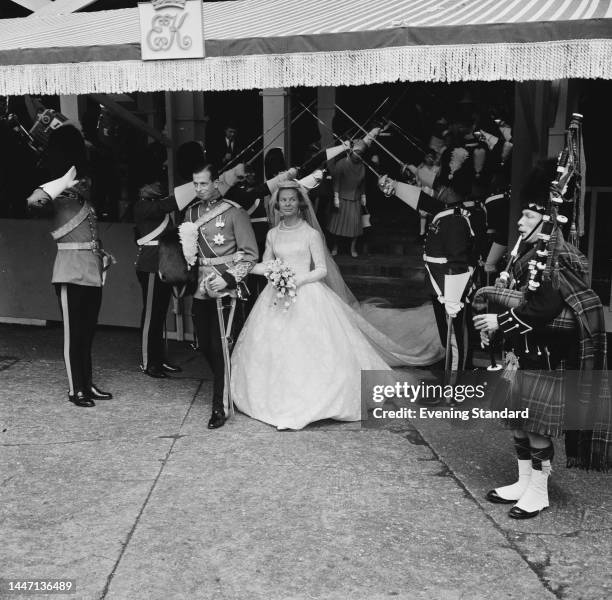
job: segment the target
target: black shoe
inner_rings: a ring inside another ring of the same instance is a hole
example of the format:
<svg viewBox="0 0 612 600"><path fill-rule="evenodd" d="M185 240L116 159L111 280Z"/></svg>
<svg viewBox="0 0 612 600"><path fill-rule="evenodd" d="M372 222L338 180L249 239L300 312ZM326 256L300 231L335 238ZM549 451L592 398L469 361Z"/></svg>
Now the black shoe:
<svg viewBox="0 0 612 600"><path fill-rule="evenodd" d="M161 366L161 369L166 372L174 373L178 373L182 372L182 368L169 362L163 362Z"/></svg>
<svg viewBox="0 0 612 600"><path fill-rule="evenodd" d="M89 388L90 396L97 400L109 400L113 398L112 393L107 392L100 390L96 385L92 384Z"/></svg>
<svg viewBox="0 0 612 600"><path fill-rule="evenodd" d="M84 391L79 391L74 394L68 394L69 401L80 407L91 407L96 406L94 402Z"/></svg>
<svg viewBox="0 0 612 600"><path fill-rule="evenodd" d="M168 378L167 373L160 367L156 367L150 366L145 369L141 368L143 373L153 378Z"/></svg>
<svg viewBox="0 0 612 600"><path fill-rule="evenodd" d="M214 429L222 427L225 423L226 419L224 412L219 410L213 410L211 417L208 423L208 429Z"/></svg>
<svg viewBox="0 0 612 600"><path fill-rule="evenodd" d="M510 518L517 519L527 519L535 517L541 513L546 507L540 510L529 512L515 506L510 509L508 514Z"/></svg>
<svg viewBox="0 0 612 600"><path fill-rule="evenodd" d="M517 502L517 500L507 499L503 498L497 494L496 490L490 490L485 497L489 502L500 504L513 504Z"/></svg>

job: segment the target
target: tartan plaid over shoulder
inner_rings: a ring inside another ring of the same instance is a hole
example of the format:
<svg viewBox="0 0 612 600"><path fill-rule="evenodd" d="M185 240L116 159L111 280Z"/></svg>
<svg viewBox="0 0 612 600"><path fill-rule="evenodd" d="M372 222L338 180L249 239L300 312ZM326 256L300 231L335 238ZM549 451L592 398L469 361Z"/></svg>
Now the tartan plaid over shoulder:
<svg viewBox="0 0 612 600"><path fill-rule="evenodd" d="M612 405L610 395L609 375L607 371L605 318L602 304L598 296L589 286L589 272L587 259L578 249L564 240L561 232L557 230L553 233L553 270L551 274L552 285L558 290L571 313L564 310L556 320L575 320L579 345L580 371L584 372L579 382L581 398L591 398L591 403L581 409L598 412L592 431L566 431L566 442L567 466L608 471L612 465ZM528 261L535 255L535 250L531 249L517 260L513 268L513 274L520 285L526 285L529 276ZM604 371L599 378L596 371ZM551 407L545 401L547 412ZM540 394L533 392L540 399Z"/></svg>
<svg viewBox="0 0 612 600"><path fill-rule="evenodd" d="M553 286L559 290L564 301L570 309L578 327L580 370L600 369L607 369L606 352L606 337L605 320L602 303L597 295L589 286L589 268L587 259L577 248L565 241L561 232L557 229L553 235L553 270L551 276ZM535 249L531 249L517 260L513 267L513 275L521 285L526 285L529 276L528 263L535 253ZM562 322L571 316L564 310L557 320L559 326L564 327Z"/></svg>

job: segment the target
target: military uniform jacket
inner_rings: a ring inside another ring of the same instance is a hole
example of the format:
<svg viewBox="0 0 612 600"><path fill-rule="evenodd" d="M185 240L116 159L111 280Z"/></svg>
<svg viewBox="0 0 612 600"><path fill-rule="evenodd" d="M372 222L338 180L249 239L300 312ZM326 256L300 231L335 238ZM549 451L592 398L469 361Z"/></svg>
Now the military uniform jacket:
<svg viewBox="0 0 612 600"><path fill-rule="evenodd" d="M468 200L462 204L462 207L467 210L469 222L474 236L472 249L471 264L475 267L479 261L483 261L487 258L489 247L489 242L487 234L487 214L481 202L473 200Z"/></svg>
<svg viewBox="0 0 612 600"><path fill-rule="evenodd" d="M225 198L235 202L247 212L256 238L259 255L264 251L266 237L269 229L269 219L268 212L266 208L266 199L271 193L265 182L249 191L243 190L236 186L229 189L225 194Z"/></svg>
<svg viewBox="0 0 612 600"><path fill-rule="evenodd" d="M178 209L175 198L172 195L165 198L160 198L141 196L134 206L134 215L136 236L140 239L148 235L161 225L168 214ZM136 263L136 270L145 272L154 273L158 272L159 253L158 246L155 242L158 240L153 240L149 244L143 245L139 245ZM161 231L156 238L162 233Z"/></svg>
<svg viewBox="0 0 612 600"><path fill-rule="evenodd" d="M82 181L65 191L45 206L52 206L52 235L58 245L58 249L53 269L52 283L67 283L86 286L100 287L104 284L102 276L103 270L101 244L98 238L97 221L94 209L89 203L89 183ZM87 246L79 249L64 246L65 244ZM39 192L46 195L40 188Z"/></svg>
<svg viewBox="0 0 612 600"><path fill-rule="evenodd" d="M470 270L473 241L473 234L468 217L468 213L459 206L450 208L442 202L422 192L416 209L432 214L433 218L428 230L424 250L424 259L427 269L441 291L444 295L444 281L445 275L453 275L465 273ZM435 294L440 295L430 280L429 282L432 290Z"/></svg>
<svg viewBox="0 0 612 600"><path fill-rule="evenodd" d="M503 193L499 193L489 196L485 201L485 207L487 215L487 232L491 237L492 241L504 246L508 246L508 228L509 206L509 196Z"/></svg>
<svg viewBox="0 0 612 600"><path fill-rule="evenodd" d="M255 237L248 214L238 204L226 199L221 199L213 203L202 201L188 208L185 214L185 221L196 222L208 213L215 214L210 220L199 227L197 243L198 247L198 289L194 295L195 298L203 299L207 297L200 287L203 280L213 272L222 277L228 284L227 289L235 289L238 283L244 279L258 260L258 252ZM211 265L207 265L207 259L225 256L231 260L227 263ZM243 252L242 260L233 261L229 258L238 252Z"/></svg>

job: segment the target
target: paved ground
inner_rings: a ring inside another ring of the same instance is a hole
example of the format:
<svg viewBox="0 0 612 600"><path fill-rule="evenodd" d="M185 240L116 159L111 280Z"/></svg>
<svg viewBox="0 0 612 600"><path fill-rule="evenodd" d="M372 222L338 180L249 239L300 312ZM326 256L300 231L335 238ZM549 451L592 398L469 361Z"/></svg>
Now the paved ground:
<svg viewBox="0 0 612 600"><path fill-rule="evenodd" d="M207 431L211 385L202 360L184 344L173 343L171 350L185 369L179 380L155 381L138 373L137 333L127 330L102 330L96 341L97 383L116 392L116 399L85 410L66 402L59 328L0 327L0 578L75 578L78 592L66 598L122 600L211 599L491 599L602 599L611 597L609 477L563 469L560 455L551 488L554 507L530 522L516 522L506 518L506 509L480 500L491 484L512 476L513 460L506 434L493 423L404 422L376 429L327 421L300 432L281 432L240 415L218 431Z"/></svg>

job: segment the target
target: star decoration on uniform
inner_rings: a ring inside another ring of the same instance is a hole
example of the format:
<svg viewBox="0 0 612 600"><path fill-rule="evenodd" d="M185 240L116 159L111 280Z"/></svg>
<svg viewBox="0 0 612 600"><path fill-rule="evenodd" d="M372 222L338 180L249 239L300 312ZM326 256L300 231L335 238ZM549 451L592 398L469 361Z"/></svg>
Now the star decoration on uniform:
<svg viewBox="0 0 612 600"><path fill-rule="evenodd" d="M213 243L216 245L221 245L225 243L225 238L223 234L219 233L213 236Z"/></svg>

